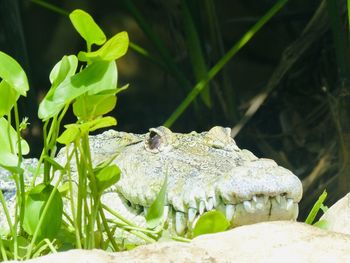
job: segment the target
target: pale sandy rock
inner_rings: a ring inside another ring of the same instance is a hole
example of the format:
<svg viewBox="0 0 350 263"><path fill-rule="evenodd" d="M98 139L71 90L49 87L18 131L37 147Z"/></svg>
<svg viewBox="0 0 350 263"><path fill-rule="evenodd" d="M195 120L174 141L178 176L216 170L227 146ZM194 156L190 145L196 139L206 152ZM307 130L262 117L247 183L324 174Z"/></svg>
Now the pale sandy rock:
<svg viewBox="0 0 350 263"><path fill-rule="evenodd" d="M231 262L276 262L280 263L293 262L350 262L350 235L323 230L301 223L285 221L278 221L274 222L268 222L239 227L223 233L202 236L195 239L190 243L168 242L154 244L139 247L131 251L116 253L109 253L96 250L90 251L74 250L54 255L47 256L37 259L28 261L28 263L55 263L62 262L66 263L73 262L98 263L135 262Z"/></svg>
<svg viewBox="0 0 350 263"><path fill-rule="evenodd" d="M326 220L327 222L327 229L330 230L337 232L348 234L350 235L350 193L347 194L347 195L338 201L326 211L326 212L321 218L321 220Z"/></svg>

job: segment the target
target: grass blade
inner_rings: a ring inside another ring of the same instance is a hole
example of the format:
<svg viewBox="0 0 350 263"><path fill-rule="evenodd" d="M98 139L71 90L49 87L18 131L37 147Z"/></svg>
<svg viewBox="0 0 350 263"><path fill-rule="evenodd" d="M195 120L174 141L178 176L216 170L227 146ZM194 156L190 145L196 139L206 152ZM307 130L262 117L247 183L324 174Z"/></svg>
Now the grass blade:
<svg viewBox="0 0 350 263"><path fill-rule="evenodd" d="M256 33L288 2L288 0L278 0L275 4L249 31L245 33L241 39L217 62L217 64L212 67L208 73L201 81L196 84L187 96L166 121L165 120L164 126L169 127L176 121L192 102L197 96L205 87L208 83L230 60L241 48L245 46Z"/></svg>

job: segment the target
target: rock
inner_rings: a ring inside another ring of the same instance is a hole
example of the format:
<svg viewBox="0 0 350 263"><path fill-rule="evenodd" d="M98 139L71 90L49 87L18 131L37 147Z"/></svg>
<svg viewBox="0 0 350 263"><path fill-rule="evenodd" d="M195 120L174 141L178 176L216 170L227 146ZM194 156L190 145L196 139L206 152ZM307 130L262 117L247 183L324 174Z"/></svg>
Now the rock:
<svg viewBox="0 0 350 263"><path fill-rule="evenodd" d="M332 232L314 227L301 223L286 221L277 221L275 222L267 222L239 227L229 231L215 234L201 236L194 239L189 243L171 242L165 242L142 246L130 251L115 253L110 253L97 250L86 251L82 250L73 250L45 256L35 259L26 262L30 263L83 262L87 263L148 262L280 262L350 262L350 235Z"/></svg>
<svg viewBox="0 0 350 263"><path fill-rule="evenodd" d="M350 194L349 192L346 196L339 200L332 206L328 209L324 215L319 219L322 220L326 220L327 224L326 228L329 230L337 232L344 233L350 235Z"/></svg>

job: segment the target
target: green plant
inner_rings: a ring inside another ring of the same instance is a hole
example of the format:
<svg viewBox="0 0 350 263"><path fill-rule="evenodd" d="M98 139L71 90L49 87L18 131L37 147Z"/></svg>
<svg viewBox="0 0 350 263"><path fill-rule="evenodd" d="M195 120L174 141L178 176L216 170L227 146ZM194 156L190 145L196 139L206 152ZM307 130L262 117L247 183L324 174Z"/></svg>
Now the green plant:
<svg viewBox="0 0 350 263"><path fill-rule="evenodd" d="M327 193L328 192L324 191L315 203L308 215L305 221L306 224L308 224L316 226L320 228L326 228L327 226L327 222L324 220L320 220L314 223L314 221L319 211L321 210L324 212L326 212L328 208L328 207L324 205L324 201L325 201L327 197Z"/></svg>
<svg viewBox="0 0 350 263"><path fill-rule="evenodd" d="M116 183L120 176L120 169L112 162L116 155L104 162L94 166L92 162L88 137L89 133L98 129L116 125L116 119L106 115L116 106L116 94L128 87L117 88L117 70L115 61L126 53L129 40L126 32L122 32L107 40L105 35L89 14L81 10L75 10L69 16L74 27L86 42L86 51L81 51L76 55L64 56L53 68L49 76L51 87L39 106L38 115L43 122L44 146L31 182L30 188L26 189L24 178L25 169L32 169L22 165L23 156L29 152L28 144L21 138L20 133L26 126L26 119L19 123L17 104L20 95L25 96L29 88L26 74L16 61L4 53L0 52L0 76L2 80L0 84L1 101L0 112L0 166L11 172L16 184L16 200L18 201L13 223L3 194L0 189L0 200L6 216L10 231L8 235L2 234L0 241L1 258L5 260L11 258L18 259L34 257L49 251L55 251L62 246L91 249L96 247L105 248L109 246L115 251L121 248L114 238L104 214L105 209L119 219L115 225L149 242L155 242L164 230L163 214L166 194L167 176L156 199L150 208L146 218L148 229L142 229L101 203L100 198L105 189ZM194 230L194 236L226 229L228 223L216 220L213 228L213 220L223 215L212 212L202 216ZM76 123L64 125L65 129L60 135L60 125L70 105L77 119ZM65 145L66 162L63 166L55 161L57 143ZM69 200L70 216L63 210L63 196ZM78 178L73 178L71 171L72 162L76 163ZM61 183L64 174L69 177L68 183ZM15 115L15 128L12 127L11 115ZM100 45L99 49L92 51L92 45ZM74 190L73 181L77 181L78 188ZM78 68L79 61L84 64ZM188 239L176 237L184 241Z"/></svg>
<svg viewBox="0 0 350 263"><path fill-rule="evenodd" d="M0 112L0 128L1 132L0 143L0 165L12 173L16 185L17 205L13 223L7 207L4 196L0 190L0 199L8 221L10 232L6 239L0 242L2 259L15 258L29 258L44 247L54 249L50 240L56 243L62 242L56 236L62 229L63 206L62 193L58 190L63 174L70 174L70 162L75 159L78 169L78 189L76 207L74 203L72 180L69 184L67 195L71 201L72 217L68 220L73 226L75 235L74 246L80 248L91 248L96 247L96 236L102 235L95 232L95 228L100 229L107 225L100 202L100 196L105 189L119 180L120 169L109 161L94 167L91 160L88 136L90 132L102 128L116 125L116 119L105 115L116 106L116 94L127 87L117 88L117 70L115 61L126 53L128 46L128 36L126 32L122 32L107 40L103 32L93 20L90 15L81 10L75 10L70 14L70 18L75 28L86 42L87 49L78 53L78 57L74 55L65 56L55 65L50 74L51 87L39 107L38 116L44 123L44 147L31 184L31 188L26 190L23 176L24 172L22 165L22 155L29 153L29 146L20 136L20 131L26 127L26 119L20 124L17 106L17 101L20 96L25 96L29 88L28 82L25 73L18 63L6 54L0 52L0 76L2 80L0 84L1 101ZM67 146L67 162L64 168L53 159L56 154L57 142L66 145L73 144L73 149L70 153ZM66 125L65 131L59 136L60 125L64 116L71 105L77 119L76 123ZM20 247L24 245L18 240L25 240L25 255ZM92 45L102 46L96 51L92 51ZM12 127L12 116L15 117L15 128ZM78 61L85 64L78 68ZM108 227L104 227L109 237ZM35 183L40 177L41 183Z"/></svg>

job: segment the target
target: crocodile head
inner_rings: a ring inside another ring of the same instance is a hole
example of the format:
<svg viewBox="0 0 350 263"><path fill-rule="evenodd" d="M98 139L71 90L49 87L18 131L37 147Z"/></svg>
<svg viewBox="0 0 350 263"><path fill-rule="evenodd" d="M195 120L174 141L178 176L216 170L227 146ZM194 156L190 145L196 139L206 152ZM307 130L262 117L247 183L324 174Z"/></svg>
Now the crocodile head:
<svg viewBox="0 0 350 263"><path fill-rule="evenodd" d="M111 130L99 135L91 137L90 141L94 160L98 162L115 153L120 152L115 161L122 173L120 181L116 184L116 190L121 197L127 201L122 204L131 206L129 210L144 216L157 195L167 174L167 187L166 210L167 216L177 234L183 235L188 228L192 227L198 218L203 212L214 209L222 211L233 226L271 220L295 220L298 214L298 204L302 195L302 186L300 180L290 171L276 164L273 160L258 158L249 151L238 147L230 135L231 129L216 126L207 132L200 133L192 132L188 134L174 133L165 127L151 128L148 133L142 135L113 131Z"/></svg>

